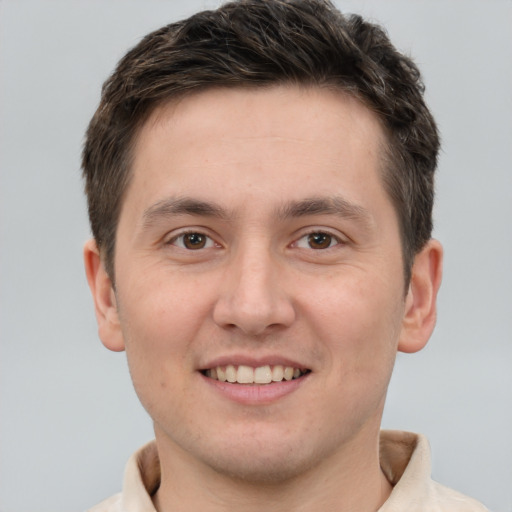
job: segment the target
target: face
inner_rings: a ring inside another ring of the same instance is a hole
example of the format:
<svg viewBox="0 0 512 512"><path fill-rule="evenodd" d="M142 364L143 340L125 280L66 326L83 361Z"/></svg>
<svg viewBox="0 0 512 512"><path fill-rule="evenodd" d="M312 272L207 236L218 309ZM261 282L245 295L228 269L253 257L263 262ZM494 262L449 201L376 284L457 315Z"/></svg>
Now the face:
<svg viewBox="0 0 512 512"><path fill-rule="evenodd" d="M115 304L118 326L102 338L106 345L126 348L131 373L139 399L153 418L160 451L221 473L252 479L283 479L365 446L378 430L385 395L403 325L405 303L402 256L397 217L381 181L380 155L383 133L375 116L358 101L337 91L277 87L257 90L209 90L159 108L142 129L135 148L132 179L124 200L117 231Z"/></svg>

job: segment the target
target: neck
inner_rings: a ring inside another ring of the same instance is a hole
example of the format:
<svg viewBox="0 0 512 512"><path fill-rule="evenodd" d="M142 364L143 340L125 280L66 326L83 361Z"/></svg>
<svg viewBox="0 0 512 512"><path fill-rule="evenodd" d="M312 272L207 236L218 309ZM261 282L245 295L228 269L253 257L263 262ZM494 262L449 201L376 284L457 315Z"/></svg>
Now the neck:
<svg viewBox="0 0 512 512"><path fill-rule="evenodd" d="M375 512L388 498L392 488L382 472L379 463L378 430L375 439L368 450L368 442L361 444L357 438L342 450L324 459L320 463L289 479L278 483L244 481L230 475L222 474L196 460L157 436L157 440L161 463L162 478L160 487L153 499L157 512L183 512L193 510L207 510L211 512L224 512L234 510L241 512L282 512L292 510L296 512L316 512L320 510L336 510L340 512Z"/></svg>

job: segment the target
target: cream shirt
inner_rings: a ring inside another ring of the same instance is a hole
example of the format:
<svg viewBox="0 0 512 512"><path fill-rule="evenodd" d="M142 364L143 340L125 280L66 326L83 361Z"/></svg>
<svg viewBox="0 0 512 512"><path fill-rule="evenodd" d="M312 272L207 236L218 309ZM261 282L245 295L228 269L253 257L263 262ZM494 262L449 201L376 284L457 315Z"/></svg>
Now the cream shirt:
<svg viewBox="0 0 512 512"><path fill-rule="evenodd" d="M439 484L431 479L430 448L425 436L399 431L382 431L380 441L380 461L382 469L393 487L390 497L377 512L489 512L484 506L475 500ZM128 460L125 473L122 492L113 496L89 510L89 512L156 512L150 496L158 489L160 478L159 461L155 443L151 442L140 449Z"/></svg>

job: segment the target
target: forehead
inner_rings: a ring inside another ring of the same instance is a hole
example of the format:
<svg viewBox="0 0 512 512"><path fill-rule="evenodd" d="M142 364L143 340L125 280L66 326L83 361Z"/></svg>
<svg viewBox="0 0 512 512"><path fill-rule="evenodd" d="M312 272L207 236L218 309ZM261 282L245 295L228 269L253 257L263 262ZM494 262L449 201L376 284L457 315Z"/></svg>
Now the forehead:
<svg viewBox="0 0 512 512"><path fill-rule="evenodd" d="M385 136L377 116L357 99L341 91L314 87L275 86L270 88L233 89L219 88L191 94L158 106L140 130L134 147L132 189L144 195L154 182L153 193L164 192L157 189L167 182L166 194L176 194L176 190L190 194L191 190L180 190L188 187L205 192L222 181L226 186L239 186L245 193L250 189L272 196L272 191L278 188L297 191L314 183L318 193L328 194L339 179L341 171L345 180L380 180L381 147Z"/></svg>
<svg viewBox="0 0 512 512"><path fill-rule="evenodd" d="M347 91L335 87L308 85L274 84L269 86L255 87L214 87L185 94L160 103L154 109L139 131L136 142L140 144L155 129L170 124L179 128L182 132L188 129L193 133L201 133L202 129L218 123L223 123L223 130L230 125L234 126L237 134L241 128L247 128L251 134L255 129L259 134L296 135L301 133L324 138L339 136L337 129L343 128L340 122L347 121L365 136L372 135L379 139L383 138L384 134L379 117L357 97ZM246 117L245 113L250 113L251 117Z"/></svg>

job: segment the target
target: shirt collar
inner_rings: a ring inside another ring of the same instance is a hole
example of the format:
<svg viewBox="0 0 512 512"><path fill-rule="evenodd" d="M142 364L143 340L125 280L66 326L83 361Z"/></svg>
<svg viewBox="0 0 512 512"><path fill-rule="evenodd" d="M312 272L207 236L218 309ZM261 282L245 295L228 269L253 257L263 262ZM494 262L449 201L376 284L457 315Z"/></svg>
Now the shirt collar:
<svg viewBox="0 0 512 512"><path fill-rule="evenodd" d="M398 509L402 510L406 504L424 503L429 497L431 484L430 473L431 469L430 450L427 439L422 435L398 431L382 431L380 438L380 461L381 467L388 480L394 487L390 497L378 512L394 512ZM151 441L132 455L127 464L123 483L122 502L122 509L131 512L156 512L152 502L152 497L159 487L161 474L160 469L160 464L155 441Z"/></svg>

